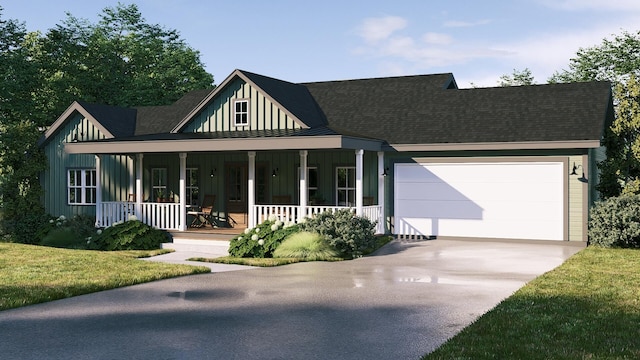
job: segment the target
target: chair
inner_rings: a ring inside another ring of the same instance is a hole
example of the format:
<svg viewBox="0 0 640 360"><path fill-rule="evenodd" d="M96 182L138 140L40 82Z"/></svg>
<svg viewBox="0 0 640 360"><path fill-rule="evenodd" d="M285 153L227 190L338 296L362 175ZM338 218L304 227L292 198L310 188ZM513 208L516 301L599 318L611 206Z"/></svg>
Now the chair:
<svg viewBox="0 0 640 360"><path fill-rule="evenodd" d="M194 217L193 221L191 222L190 227L197 227L197 228L205 226L208 224L215 228L215 226L212 221L213 216L213 212L215 201L216 196L211 194L205 194L202 204L199 210L191 210L187 212L187 215L190 215Z"/></svg>

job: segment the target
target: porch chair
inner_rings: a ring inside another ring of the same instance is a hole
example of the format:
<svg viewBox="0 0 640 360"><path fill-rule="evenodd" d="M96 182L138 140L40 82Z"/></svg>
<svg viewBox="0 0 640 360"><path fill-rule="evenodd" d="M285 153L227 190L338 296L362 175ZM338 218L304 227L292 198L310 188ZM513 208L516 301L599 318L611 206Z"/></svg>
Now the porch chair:
<svg viewBox="0 0 640 360"><path fill-rule="evenodd" d="M187 212L187 215L190 215L194 217L193 221L191 222L190 227L202 227L208 224L215 228L215 226L212 220L213 216L214 205L216 196L211 194L205 194L203 200L202 204L199 210L191 210Z"/></svg>

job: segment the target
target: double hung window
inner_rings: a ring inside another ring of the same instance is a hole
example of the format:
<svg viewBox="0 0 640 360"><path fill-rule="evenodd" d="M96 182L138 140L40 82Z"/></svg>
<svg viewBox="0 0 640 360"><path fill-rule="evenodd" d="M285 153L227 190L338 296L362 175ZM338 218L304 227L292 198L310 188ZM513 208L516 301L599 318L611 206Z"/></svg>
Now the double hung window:
<svg viewBox="0 0 640 360"><path fill-rule="evenodd" d="M355 195L356 191L355 184L355 167L336 167L336 197L338 206L355 206Z"/></svg>
<svg viewBox="0 0 640 360"><path fill-rule="evenodd" d="M234 126L249 126L249 111L248 107L249 101L247 100L236 100L234 103Z"/></svg>
<svg viewBox="0 0 640 360"><path fill-rule="evenodd" d="M97 190L96 183L96 169L69 169L67 174L68 182L68 205L91 205L96 203L96 194Z"/></svg>

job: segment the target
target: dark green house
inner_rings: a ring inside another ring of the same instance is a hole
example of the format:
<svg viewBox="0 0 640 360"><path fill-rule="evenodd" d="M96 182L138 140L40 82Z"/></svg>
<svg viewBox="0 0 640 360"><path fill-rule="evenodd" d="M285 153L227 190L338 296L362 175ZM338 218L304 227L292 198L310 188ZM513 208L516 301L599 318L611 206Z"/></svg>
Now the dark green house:
<svg viewBox="0 0 640 360"><path fill-rule="evenodd" d="M604 153L600 143L604 129L614 119L610 83L598 82L470 89L458 89L452 74L439 74L296 84L236 69L217 88L190 92L171 106L126 108L75 102L51 125L40 143L49 157L49 169L42 177L45 210L54 215L94 214L98 226L107 226L133 216L157 228L186 231L203 202L211 201L217 226L251 227L271 216L292 221L329 209L347 207L378 222L378 231L403 236L422 236L586 241L588 208L598 198L594 188L598 178L596 163Z"/></svg>

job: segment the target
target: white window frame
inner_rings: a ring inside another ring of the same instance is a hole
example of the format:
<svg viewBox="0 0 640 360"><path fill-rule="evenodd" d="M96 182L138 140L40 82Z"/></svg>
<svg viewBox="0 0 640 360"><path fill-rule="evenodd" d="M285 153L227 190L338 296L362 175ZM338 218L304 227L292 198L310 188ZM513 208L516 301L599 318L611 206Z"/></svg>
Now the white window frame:
<svg viewBox="0 0 640 360"><path fill-rule="evenodd" d="M336 206L345 206L352 207L356 205L356 193L355 174L356 168L352 166L343 166L339 167L336 167ZM342 187L339 181L339 174L340 170L347 170L346 184ZM345 201L343 202L340 201L340 196L341 192L345 192ZM350 184L351 177L349 175L350 172L353 172L353 184ZM350 202L349 199L354 199Z"/></svg>
<svg viewBox="0 0 640 360"><path fill-rule="evenodd" d="M249 114L249 99L236 99L233 104L233 110L234 126L240 127L245 126L249 126L250 119ZM243 104L247 109L241 109ZM240 110L237 106L241 106Z"/></svg>
<svg viewBox="0 0 640 360"><path fill-rule="evenodd" d="M97 192L96 169L88 169L75 168L67 170L67 205L95 205L96 203ZM74 175L79 174L79 179ZM79 180L79 185L76 180ZM74 195L72 197L72 191Z"/></svg>
<svg viewBox="0 0 640 360"><path fill-rule="evenodd" d="M161 189L163 194L162 198L167 199L169 194L167 192L167 181L168 175L167 168L152 168L151 174L152 188L151 197L154 202L158 197L159 192ZM158 175L162 175L159 180L158 181Z"/></svg>
<svg viewBox="0 0 640 360"><path fill-rule="evenodd" d="M187 178L186 187L186 205L197 205L199 202L199 168L186 168L186 180ZM195 184L191 182L195 179Z"/></svg>

